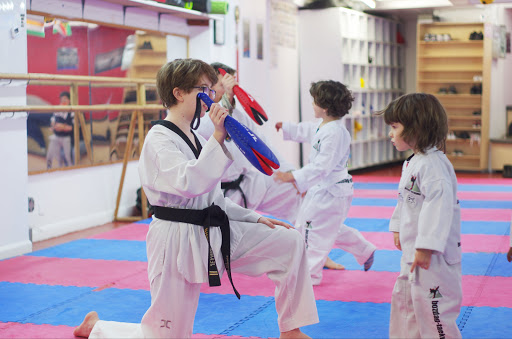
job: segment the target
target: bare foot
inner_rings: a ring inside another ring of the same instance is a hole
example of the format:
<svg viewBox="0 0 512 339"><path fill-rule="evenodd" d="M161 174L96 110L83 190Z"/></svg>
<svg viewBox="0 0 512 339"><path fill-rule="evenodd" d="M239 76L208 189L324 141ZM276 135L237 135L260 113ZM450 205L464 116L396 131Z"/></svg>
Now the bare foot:
<svg viewBox="0 0 512 339"><path fill-rule="evenodd" d="M281 332L280 337L280 339L311 339L311 337L305 334L298 328L293 330L285 332Z"/></svg>
<svg viewBox="0 0 512 339"><path fill-rule="evenodd" d="M99 319L98 313L94 311L90 311L85 317L82 323L76 328L75 329L73 333L75 337L83 337L88 338L94 326Z"/></svg>
<svg viewBox="0 0 512 339"><path fill-rule="evenodd" d="M344 270L345 268L344 266L335 262L331 259L328 256L323 266L329 269L338 270Z"/></svg>

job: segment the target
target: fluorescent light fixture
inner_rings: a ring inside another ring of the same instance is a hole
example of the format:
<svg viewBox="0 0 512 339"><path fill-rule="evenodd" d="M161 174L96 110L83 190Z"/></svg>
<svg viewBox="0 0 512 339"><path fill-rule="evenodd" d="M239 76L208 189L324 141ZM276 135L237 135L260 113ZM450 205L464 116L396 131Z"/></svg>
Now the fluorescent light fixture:
<svg viewBox="0 0 512 339"><path fill-rule="evenodd" d="M376 5L375 0L359 0L365 4L369 7L373 9L377 6Z"/></svg>

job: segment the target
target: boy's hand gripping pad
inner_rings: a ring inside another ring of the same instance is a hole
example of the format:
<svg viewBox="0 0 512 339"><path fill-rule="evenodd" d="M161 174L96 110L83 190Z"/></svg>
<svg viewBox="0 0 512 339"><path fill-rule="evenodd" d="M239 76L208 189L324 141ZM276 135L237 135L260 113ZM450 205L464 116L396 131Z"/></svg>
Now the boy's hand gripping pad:
<svg viewBox="0 0 512 339"><path fill-rule="evenodd" d="M254 167L263 173L269 176L273 174L273 169L278 169L280 166L278 159L263 141L247 127L228 115L225 120L224 125L227 131L239 149ZM213 102L209 96L203 93L199 93L198 96L209 108Z"/></svg>
<svg viewBox="0 0 512 339"><path fill-rule="evenodd" d="M233 89L234 94L236 95L244 109L251 118L259 125L263 125L264 121L269 120L264 110L252 96L246 92L239 86L235 85ZM219 67L219 72L223 75L227 74L225 70Z"/></svg>

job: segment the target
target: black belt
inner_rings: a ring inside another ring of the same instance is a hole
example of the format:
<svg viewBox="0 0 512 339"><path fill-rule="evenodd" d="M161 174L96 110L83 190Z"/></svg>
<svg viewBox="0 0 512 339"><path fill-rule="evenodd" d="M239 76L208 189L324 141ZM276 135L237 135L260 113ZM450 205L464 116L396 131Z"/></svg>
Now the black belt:
<svg viewBox="0 0 512 339"><path fill-rule="evenodd" d="M229 280L237 297L240 299L240 295L234 286L231 275L230 256L230 229L229 220L225 212L218 206L213 204L203 210L174 208L168 207L154 206L154 215L159 219L178 222L182 222L204 227L204 231L209 247L208 269L209 283L210 286L220 286L221 284L219 275L212 248L211 249L209 234L209 227L220 227L222 238L221 251Z"/></svg>
<svg viewBox="0 0 512 339"><path fill-rule="evenodd" d="M236 190L240 191L241 194L244 202L244 207L247 208L247 202L246 197L243 191L240 186L241 181L243 180L244 176L242 173L236 180L229 182L221 182L221 187L224 191L224 196L226 196L226 193L230 190Z"/></svg>

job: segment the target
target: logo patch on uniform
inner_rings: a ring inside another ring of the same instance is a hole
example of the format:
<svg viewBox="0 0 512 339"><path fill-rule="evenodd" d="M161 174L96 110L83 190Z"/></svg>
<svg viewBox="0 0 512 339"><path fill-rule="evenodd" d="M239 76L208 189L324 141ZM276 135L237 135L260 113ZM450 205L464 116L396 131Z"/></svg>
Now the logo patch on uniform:
<svg viewBox="0 0 512 339"><path fill-rule="evenodd" d="M311 224L312 221L306 221L305 232L305 239L306 249L308 249L308 239L309 231L313 228Z"/></svg>
<svg viewBox="0 0 512 339"><path fill-rule="evenodd" d="M405 186L405 189L410 192L414 194L419 195L421 194L421 192L417 184L417 177L415 176L411 176L409 183Z"/></svg>
<svg viewBox="0 0 512 339"><path fill-rule="evenodd" d="M321 146L320 141L319 139L316 144L312 146L317 152L320 152L320 144Z"/></svg>
<svg viewBox="0 0 512 339"><path fill-rule="evenodd" d="M407 203L411 204L412 206L416 206L416 200L414 199L417 199L413 196L409 195L407 197Z"/></svg>
<svg viewBox="0 0 512 339"><path fill-rule="evenodd" d="M437 299L442 298L442 296L439 290L439 286L438 286L434 288L430 288L430 292L428 297L433 299Z"/></svg>

